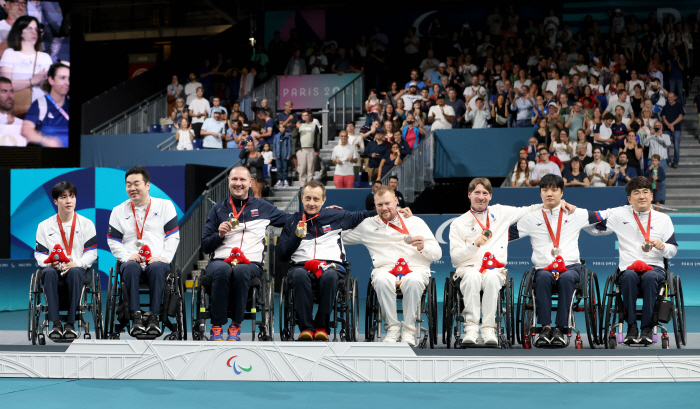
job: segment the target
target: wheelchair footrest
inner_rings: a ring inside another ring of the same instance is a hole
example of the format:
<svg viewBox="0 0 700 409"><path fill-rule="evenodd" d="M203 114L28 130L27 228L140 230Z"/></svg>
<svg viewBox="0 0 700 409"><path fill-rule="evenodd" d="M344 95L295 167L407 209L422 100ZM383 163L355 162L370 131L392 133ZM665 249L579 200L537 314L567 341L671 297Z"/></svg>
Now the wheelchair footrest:
<svg viewBox="0 0 700 409"><path fill-rule="evenodd" d="M158 337L154 335L139 335L134 337L137 339L140 340L154 340Z"/></svg>

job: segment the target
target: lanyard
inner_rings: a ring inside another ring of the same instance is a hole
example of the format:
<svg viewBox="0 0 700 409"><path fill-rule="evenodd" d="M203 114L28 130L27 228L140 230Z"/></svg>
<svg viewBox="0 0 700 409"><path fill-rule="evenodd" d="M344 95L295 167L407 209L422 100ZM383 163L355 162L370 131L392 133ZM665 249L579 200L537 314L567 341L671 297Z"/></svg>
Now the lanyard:
<svg viewBox="0 0 700 409"><path fill-rule="evenodd" d="M316 215L312 217L307 220L305 211L302 211L302 219L301 224L306 225L307 221L310 221L316 218L320 215L320 210Z"/></svg>
<svg viewBox="0 0 700 409"><path fill-rule="evenodd" d="M56 108L63 116L66 120L69 120L69 116L62 107L60 107L50 95L51 94L46 94L46 98L53 103L53 104Z"/></svg>
<svg viewBox="0 0 700 409"><path fill-rule="evenodd" d="M67 243L65 234L61 219L60 220L60 215L57 214L57 220L63 244L67 254L70 258L72 252L74 235L75 231L77 216L74 211L71 229L70 239L70 243Z"/></svg>
<svg viewBox="0 0 700 409"><path fill-rule="evenodd" d="M384 221L385 224L390 227L403 234L408 235L409 233L400 215L397 212L397 216L400 222L402 227L400 228L394 225L389 222Z"/></svg>
<svg viewBox="0 0 700 409"><path fill-rule="evenodd" d="M244 217L243 212L244 209L248 202L247 200L245 203L243 203L241 210L237 213L232 199L229 196L229 202L232 209L232 212L234 216L234 218L238 219L240 215Z"/></svg>
<svg viewBox="0 0 700 409"><path fill-rule="evenodd" d="M134 202L131 202L132 212L134 216L134 220L135 222L137 239L140 240L142 239L144 229L145 229L146 220L151 206L151 202L149 200L149 203L146 209L146 213L144 217L143 226L139 232L139 229L137 219L135 212L135 207L133 203Z"/></svg>
<svg viewBox="0 0 700 409"><path fill-rule="evenodd" d="M645 242L648 242L650 238L650 233L651 215L651 211L650 209L648 219L647 230L645 231L637 215L633 210L633 213L634 217L640 229L645 240Z"/></svg>
<svg viewBox="0 0 700 409"><path fill-rule="evenodd" d="M490 221L488 217L488 209L486 209L486 227L480 222L472 210L470 210L471 214L472 214L479 225L482 229L483 230L489 230L490 228Z"/></svg>
<svg viewBox="0 0 700 409"><path fill-rule="evenodd" d="M558 223L556 237L554 234L547 216L543 209L542 212L550 237L555 248L558 248L561 234L561 229L563 213L563 209L560 209L558 219Z"/></svg>

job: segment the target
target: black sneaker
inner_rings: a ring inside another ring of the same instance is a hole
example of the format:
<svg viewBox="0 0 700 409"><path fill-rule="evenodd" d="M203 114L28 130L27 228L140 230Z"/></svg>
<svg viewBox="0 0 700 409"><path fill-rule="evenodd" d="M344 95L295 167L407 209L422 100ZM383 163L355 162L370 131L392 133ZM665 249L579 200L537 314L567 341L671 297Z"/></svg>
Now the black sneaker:
<svg viewBox="0 0 700 409"><path fill-rule="evenodd" d="M146 329L142 315L141 311L134 311L131 315L132 324L129 333L133 337L135 337L146 334Z"/></svg>
<svg viewBox="0 0 700 409"><path fill-rule="evenodd" d="M65 339L75 339L79 336L78 335L77 331L75 331L74 324L70 323L66 323L64 333L63 335Z"/></svg>
<svg viewBox="0 0 700 409"><path fill-rule="evenodd" d="M147 318L146 331L147 334L150 335L160 336L162 333L159 323L159 314L149 314Z"/></svg>
<svg viewBox="0 0 700 409"><path fill-rule="evenodd" d="M536 346L540 347L544 346L548 346L551 344L552 338L552 331L551 327L544 327L541 331L535 343Z"/></svg>
<svg viewBox="0 0 700 409"><path fill-rule="evenodd" d="M625 344L629 344L628 345L639 342L640 338L639 330L638 329L637 324L636 322L632 324L628 324L628 328L627 333L625 339Z"/></svg>
<svg viewBox="0 0 700 409"><path fill-rule="evenodd" d="M653 342L653 328L651 327L644 327L646 328L642 328L641 335L640 339L639 337L639 342L640 342L646 345L651 345Z"/></svg>
<svg viewBox="0 0 700 409"><path fill-rule="evenodd" d="M54 321L52 330L48 333L49 338L53 340L55 340L62 339L64 334L62 322L60 321Z"/></svg>
<svg viewBox="0 0 700 409"><path fill-rule="evenodd" d="M552 331L551 338L551 344L554 346L565 346L566 342L562 331L559 327L555 327Z"/></svg>

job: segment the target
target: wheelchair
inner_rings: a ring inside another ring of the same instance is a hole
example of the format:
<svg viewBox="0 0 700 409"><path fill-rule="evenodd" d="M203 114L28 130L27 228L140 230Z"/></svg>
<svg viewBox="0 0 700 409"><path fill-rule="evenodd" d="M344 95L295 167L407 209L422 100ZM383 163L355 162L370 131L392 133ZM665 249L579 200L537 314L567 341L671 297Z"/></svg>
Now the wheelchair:
<svg viewBox="0 0 700 409"><path fill-rule="evenodd" d="M448 348L468 348L461 343L464 319L462 313L464 309L463 295L460 288L461 278L454 279L455 272L451 272L445 282L444 295L442 337L442 341ZM513 287L513 279L506 274L506 283L498 293L496 316L496 333L498 341L496 348L509 349L515 344ZM494 347L480 344L469 347ZM480 292L480 300L483 296L483 292ZM452 346L452 334L455 338Z"/></svg>
<svg viewBox="0 0 700 409"><path fill-rule="evenodd" d="M263 269L262 278L252 277L250 281L244 319L252 321L252 341L256 340L256 325L259 329L257 339L261 341L274 341L274 281L267 270ZM210 298L213 276L202 275L195 278L193 286L194 295L191 307L192 327L192 339L200 341L209 339L207 329L207 320L211 318L210 305ZM232 319L232 313L230 305L227 316Z"/></svg>
<svg viewBox="0 0 700 409"><path fill-rule="evenodd" d="M332 341L357 342L359 338L359 289L357 279L350 274L350 262L342 264L347 273L339 278L335 301L331 313L330 327L334 333ZM280 290L280 298L279 302L281 319L280 320L280 336L282 341L295 341L296 313L294 306L294 295L287 275L282 280ZM318 285L318 280L312 280L312 291L314 295L314 303L317 303Z"/></svg>
<svg viewBox="0 0 700 409"><path fill-rule="evenodd" d="M652 343L658 343L658 329L662 330L661 341L662 349L668 349L670 342L667 330L661 323L672 322L674 329L675 343L678 350L687 343L687 332L683 293L680 277L675 275L668 270L668 262L664 259L664 267L667 272L667 278L659 282L659 289L652 316L655 322L653 332ZM613 275L607 278L603 292L604 300L603 308L604 318L600 323L600 331L599 336L606 349L616 349L618 344L624 344L623 324L626 322L627 312L624 307L619 280L621 272L618 267ZM641 319L641 308L635 311L637 321ZM642 298L641 287L637 299ZM642 344L633 344L637 346L645 346Z"/></svg>
<svg viewBox="0 0 700 409"><path fill-rule="evenodd" d="M82 333L84 339L91 339L90 325L84 316L85 312L91 312L93 316L95 339L102 339L103 325L100 278L99 273L92 268L84 278L80 298L75 315L77 325L78 339ZM42 269L38 269L31 277L29 293L28 324L28 339L34 345L45 345L49 327L48 310L43 287L43 278ZM66 321L66 314L60 314L61 311L67 312L69 299L65 280L58 280L59 318L62 322ZM58 339L53 342L72 342L74 339ZM41 318L42 312L44 316L43 322ZM42 295L45 300L42 302Z"/></svg>
<svg viewBox="0 0 700 409"><path fill-rule="evenodd" d="M165 279L160 317L161 323L161 332L167 327L171 332L164 336L163 340L187 340L186 319L186 313L184 297L184 285L179 276L179 269L171 262L170 270ZM128 332L131 322L131 316L129 306L129 295L126 288L121 271L121 262L117 261L115 268L110 268L108 285L107 306L103 339L119 339L122 332ZM139 296L149 294L148 280L145 274L141 274L139 284ZM142 340L153 340L157 336L144 334L136 338ZM150 307L150 303L141 303L140 306ZM174 317L174 322L170 321L170 317Z"/></svg>
<svg viewBox="0 0 700 409"><path fill-rule="evenodd" d="M437 333L437 327L438 323L437 308L436 282L434 277L431 276L428 283L421 297L421 300L418 306L416 325L417 347L423 349L429 346L431 350L438 344ZM377 294L370 280L368 284L365 315L365 341L369 342L376 341L381 341L382 329L382 313ZM396 293L397 300L402 300L404 296L398 287ZM397 309L397 313L403 313L403 309ZM427 321L427 328L422 325Z"/></svg>
<svg viewBox="0 0 700 409"><path fill-rule="evenodd" d="M579 281L576 285L570 306L569 326L563 330L566 342L564 346L569 346L571 337L576 333L575 344L575 349L582 349L583 345L579 331L576 327L574 312L584 312L585 322L588 341L590 348L594 349L602 343L598 333L600 314L600 291L596 273L585 267L585 260L580 260L584 268ZM537 327L536 296L534 286L534 277L537 270L533 268L525 272L520 284L516 314L516 333L518 343L528 350L534 343L535 335L542 331L542 327ZM558 288L555 288L552 295L552 301L558 300ZM558 306L552 306L553 313L558 310Z"/></svg>

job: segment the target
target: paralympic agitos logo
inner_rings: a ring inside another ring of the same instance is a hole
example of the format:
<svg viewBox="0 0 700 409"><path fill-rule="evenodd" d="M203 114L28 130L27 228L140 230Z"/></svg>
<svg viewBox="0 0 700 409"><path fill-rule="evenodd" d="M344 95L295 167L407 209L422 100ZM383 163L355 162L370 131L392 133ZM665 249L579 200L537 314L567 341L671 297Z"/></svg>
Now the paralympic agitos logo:
<svg viewBox="0 0 700 409"><path fill-rule="evenodd" d="M228 367L232 367L235 374L239 375L243 372L249 372L253 369L251 364L248 368L245 368L239 365L236 365L236 363L234 359L235 357L236 359L237 355L235 355L228 359L227 363L226 363ZM235 367L238 366L238 369Z"/></svg>

